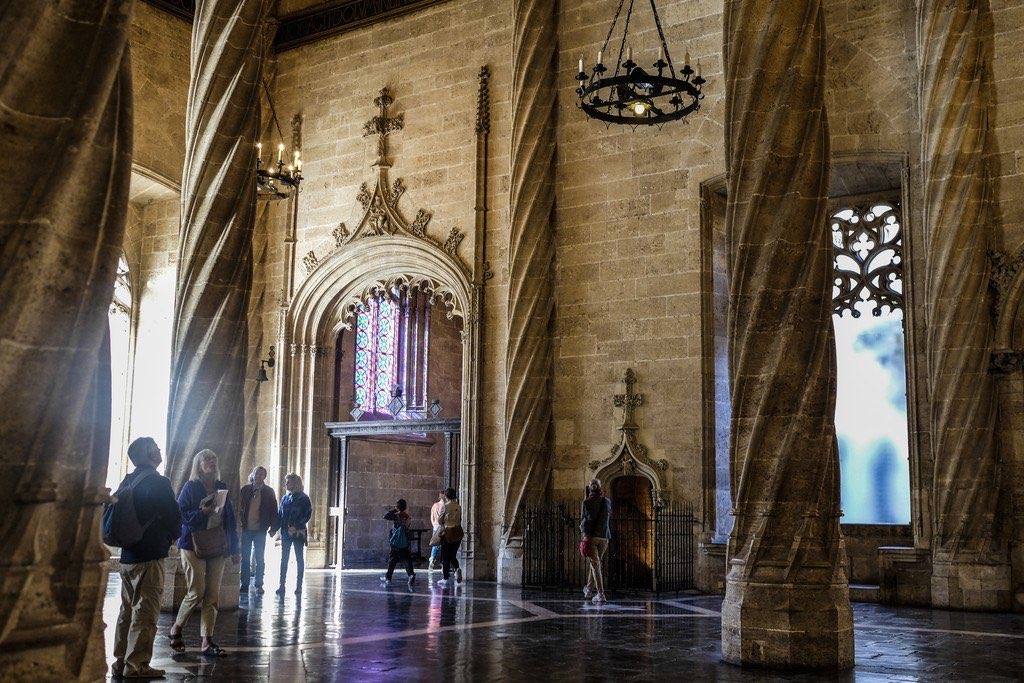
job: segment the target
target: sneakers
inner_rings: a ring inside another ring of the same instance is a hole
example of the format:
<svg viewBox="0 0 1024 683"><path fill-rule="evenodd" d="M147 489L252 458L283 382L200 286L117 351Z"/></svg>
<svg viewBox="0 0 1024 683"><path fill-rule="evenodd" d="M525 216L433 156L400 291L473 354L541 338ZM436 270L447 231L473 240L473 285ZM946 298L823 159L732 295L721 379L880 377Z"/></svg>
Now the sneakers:
<svg viewBox="0 0 1024 683"><path fill-rule="evenodd" d="M143 679L150 680L163 678L166 671L147 666L137 669L125 670L122 677L126 679Z"/></svg>
<svg viewBox="0 0 1024 683"><path fill-rule="evenodd" d="M436 582L436 586L443 588L447 587L449 585L449 581L446 579L441 579Z"/></svg>
<svg viewBox="0 0 1024 683"><path fill-rule="evenodd" d="M583 592L584 598L588 600L593 596L593 590L589 585L584 587Z"/></svg>
<svg viewBox="0 0 1024 683"><path fill-rule="evenodd" d="M413 587L416 582L416 578L415 574L408 576L408 581L407 581L409 588Z"/></svg>
<svg viewBox="0 0 1024 683"><path fill-rule="evenodd" d="M379 578L380 582L385 585L390 584L390 579L385 575L381 575Z"/></svg>
<svg viewBox="0 0 1024 683"><path fill-rule="evenodd" d="M464 581L462 569L460 568L456 570L456 582L461 584Z"/></svg>
<svg viewBox="0 0 1024 683"><path fill-rule="evenodd" d="M601 594L597 594L592 598L592 603L598 605L606 603L607 601L605 596Z"/></svg>

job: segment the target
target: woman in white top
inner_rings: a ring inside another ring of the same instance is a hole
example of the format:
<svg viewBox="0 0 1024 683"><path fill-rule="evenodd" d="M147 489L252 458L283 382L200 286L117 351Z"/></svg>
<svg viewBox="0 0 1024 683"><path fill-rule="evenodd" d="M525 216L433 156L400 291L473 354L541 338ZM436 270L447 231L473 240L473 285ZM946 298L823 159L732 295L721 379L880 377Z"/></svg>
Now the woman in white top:
<svg viewBox="0 0 1024 683"><path fill-rule="evenodd" d="M448 488L445 493L445 508L439 517L443 528L441 539L441 557L443 578L437 582L438 587L446 587L449 583L450 570L454 567L456 574L456 582L461 584L463 580L463 574L457 556L458 550L464 535L461 507L457 500L456 491L452 488Z"/></svg>

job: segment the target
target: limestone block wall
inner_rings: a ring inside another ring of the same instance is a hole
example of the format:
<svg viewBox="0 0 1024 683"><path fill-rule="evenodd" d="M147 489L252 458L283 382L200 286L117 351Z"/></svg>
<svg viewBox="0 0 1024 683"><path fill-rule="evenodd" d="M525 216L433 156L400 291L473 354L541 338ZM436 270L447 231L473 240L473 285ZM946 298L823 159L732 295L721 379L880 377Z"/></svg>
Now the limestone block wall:
<svg viewBox="0 0 1024 683"><path fill-rule="evenodd" d="M640 438L654 459L667 458L673 470L673 499L697 503L701 490L701 384L699 182L723 172L722 2L681 0L658 3L672 58L681 66L688 46L694 66L699 58L707 83L702 108L688 123L670 123L660 130L606 125L586 118L576 107L574 74L579 57L592 64L607 34L615 3L595 2L562 2L560 12L558 90L555 369L555 427L554 488L565 495L576 494L585 482L587 462L605 457L616 437L611 395L621 392L620 380L627 366L635 369L645 405L637 411ZM657 34L648 5L638 3L629 29L636 62L647 63L657 59Z"/></svg>
<svg viewBox="0 0 1024 683"><path fill-rule="evenodd" d="M180 19L140 1L135 6L129 41L131 51L134 118L134 140L133 163L177 183L181 180L185 147L185 111L189 79L189 61L191 26Z"/></svg>
<svg viewBox="0 0 1024 683"><path fill-rule="evenodd" d="M1024 5L1016 0L990 0L993 25L993 87L997 95L992 114L993 142L993 158L992 169L995 182L996 222L997 238L1001 238L1002 248L1014 254L1024 245L1024 178L1024 52L1020 49L1024 41Z"/></svg>

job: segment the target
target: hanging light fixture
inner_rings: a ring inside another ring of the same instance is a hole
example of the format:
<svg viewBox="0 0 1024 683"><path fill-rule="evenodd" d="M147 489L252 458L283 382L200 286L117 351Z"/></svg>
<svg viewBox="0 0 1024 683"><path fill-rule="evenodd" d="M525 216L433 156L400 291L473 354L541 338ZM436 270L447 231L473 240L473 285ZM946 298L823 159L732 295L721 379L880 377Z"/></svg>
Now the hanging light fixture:
<svg viewBox="0 0 1024 683"><path fill-rule="evenodd" d="M288 164L285 160L285 151L284 136L279 123L269 89L264 80L263 85L272 118L281 141L277 146L275 159L272 150L264 164L262 141L256 143L257 155L256 168L257 194L260 199L271 200L285 199L296 193L303 178L301 151L294 148L290 153Z"/></svg>
<svg viewBox="0 0 1024 683"><path fill-rule="evenodd" d="M577 74L579 106L588 116L609 123L632 125L660 125L670 121L682 119L699 109L703 85L707 81L701 76L699 60L696 71L690 66L690 57L687 51L683 68L677 73L669 51L654 0L649 1L660 41L658 59L652 63L651 71L646 70L633 60L633 50L628 41L630 24L635 0L629 0L617 53L611 75L604 63L610 41L621 16L626 0L620 0L606 38L589 76L585 70L584 58L580 57Z"/></svg>

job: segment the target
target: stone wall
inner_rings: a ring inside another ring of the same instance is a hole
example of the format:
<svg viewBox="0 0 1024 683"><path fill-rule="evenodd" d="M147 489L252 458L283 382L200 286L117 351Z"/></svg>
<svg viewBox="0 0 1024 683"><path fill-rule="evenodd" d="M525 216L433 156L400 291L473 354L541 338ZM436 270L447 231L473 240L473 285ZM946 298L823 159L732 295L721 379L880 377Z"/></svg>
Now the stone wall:
<svg viewBox="0 0 1024 683"><path fill-rule="evenodd" d="M139 1L135 6L130 36L134 106L134 140L133 163L176 183L180 183L185 151L185 112L189 80L189 56L191 40L191 26L180 19Z"/></svg>

